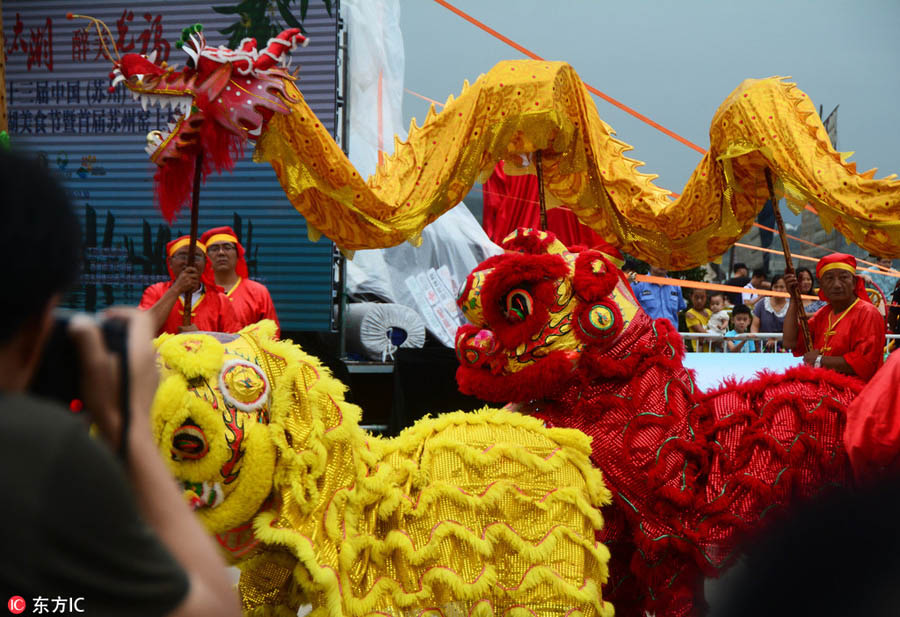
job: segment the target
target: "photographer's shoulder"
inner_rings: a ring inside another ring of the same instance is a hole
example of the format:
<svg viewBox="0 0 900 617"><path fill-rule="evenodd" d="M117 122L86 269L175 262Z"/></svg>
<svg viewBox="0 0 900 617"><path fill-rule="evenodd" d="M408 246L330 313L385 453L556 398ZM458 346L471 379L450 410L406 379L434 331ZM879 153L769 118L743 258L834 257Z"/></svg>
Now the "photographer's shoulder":
<svg viewBox="0 0 900 617"><path fill-rule="evenodd" d="M45 444L58 435L63 435L72 430L87 430L86 424L80 415L79 401L72 401L77 410L66 409L60 402L25 393L4 393L0 398L0 425L3 429L0 433L13 441L30 438L39 439Z"/></svg>

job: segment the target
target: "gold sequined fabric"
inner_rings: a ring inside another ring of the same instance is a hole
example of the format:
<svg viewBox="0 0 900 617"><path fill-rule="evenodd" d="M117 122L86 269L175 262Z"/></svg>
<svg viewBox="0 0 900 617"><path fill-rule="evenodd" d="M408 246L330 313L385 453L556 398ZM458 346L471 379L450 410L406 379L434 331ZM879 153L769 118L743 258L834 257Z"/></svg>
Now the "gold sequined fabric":
<svg viewBox="0 0 900 617"><path fill-rule="evenodd" d="M566 62L503 61L456 97L451 96L440 114L430 112L423 126L411 125L407 142L395 142L395 151L366 183L290 84L288 93L301 99L287 115L275 114L258 144L254 159L271 163L292 205L307 218L313 237L323 233L345 250L380 248L417 240L422 228L460 201L477 179L486 177L500 159L506 160L508 173L534 172L533 159L522 159L540 149L548 205L572 208L578 218L627 253L672 270L692 267L720 256L749 229L768 196L763 168L774 171L777 195L786 197L794 209L810 203L817 209L826 228L835 227L850 240L879 255L900 257L900 183L891 177L875 180L874 170L861 174L833 149L811 101L801 90L777 77L743 82L722 104L711 123L709 149L677 199L652 183L655 176L637 171L643 163L624 155L632 147L614 137L574 70Z"/></svg>
<svg viewBox="0 0 900 617"><path fill-rule="evenodd" d="M420 615L424 609L432 615L501 615L523 611L531 615L612 615L612 606L601 598L609 551L594 539L603 522L597 507L609 498L590 463L582 434L549 434L536 420L498 410L450 414L421 422L394 440L372 439L356 426L352 411L329 397L315 397L306 404L301 399L283 425L292 438L290 447L305 461L276 475L278 510L261 514L254 523L259 539L272 546L286 546L298 559L297 571L309 579L305 589L317 615ZM319 466L321 472L312 489L296 490L307 472ZM301 381L296 389L305 392L311 382ZM313 463L315 451L327 458Z"/></svg>
<svg viewBox="0 0 900 617"><path fill-rule="evenodd" d="M215 534L225 556L242 570L239 589L245 614L254 617L295 615L300 603L311 603L315 617L411 616L544 617L575 615L611 617L614 609L603 597L609 551L595 538L603 523L599 508L612 501L599 472L590 463L590 440L580 431L546 428L537 419L498 409L451 413L423 420L394 439L379 439L359 428L360 409L344 400L344 387L315 359L290 342L274 340L275 323L262 322L233 335L194 333L163 337L158 345L163 379L153 407L154 434L175 475L193 499L200 520ZM185 458L175 447L184 431L205 444L204 455Z"/></svg>

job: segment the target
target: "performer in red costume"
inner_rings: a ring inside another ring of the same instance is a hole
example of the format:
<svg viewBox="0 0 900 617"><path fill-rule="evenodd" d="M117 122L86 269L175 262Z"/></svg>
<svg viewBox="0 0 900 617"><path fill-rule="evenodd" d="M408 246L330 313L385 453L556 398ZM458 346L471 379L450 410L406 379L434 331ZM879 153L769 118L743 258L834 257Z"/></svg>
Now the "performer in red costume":
<svg viewBox="0 0 900 617"><path fill-rule="evenodd" d="M900 473L900 397L897 392L900 381L900 353L892 353L885 364L875 375L847 409L847 425L844 436L845 445L857 480L861 483L875 481L885 473L894 474Z"/></svg>
<svg viewBox="0 0 900 617"><path fill-rule="evenodd" d="M216 284L223 288L226 296L231 304L240 327L254 324L263 319L269 319L278 324L276 312L268 289L260 283L250 280L243 247L231 227L224 226L210 229L202 235L201 240L207 247L207 253L213 269ZM276 331L276 337L280 336L280 331Z"/></svg>
<svg viewBox="0 0 900 617"><path fill-rule="evenodd" d="M214 282L211 269L207 265L205 252L206 248L201 242L197 242L193 265L188 263L189 236L183 236L167 244L167 266L172 280L154 284L145 289L138 308L149 311L155 321L158 334L200 330L205 331L236 332L240 327L229 302ZM183 326L184 303L183 294L192 291L191 325Z"/></svg>
<svg viewBox="0 0 900 617"><path fill-rule="evenodd" d="M862 278L856 274L856 260L852 255L837 253L820 258L816 268L816 276L821 286L818 296L829 303L817 311L808 321L814 349L808 350L805 342L798 334L799 329L798 310L795 304L791 304L785 317L783 335L784 346L793 351L795 356L802 356L807 365L827 368L868 381L882 364L886 339L884 318L869 300ZM798 285L795 274L785 274L785 282L789 290Z"/></svg>

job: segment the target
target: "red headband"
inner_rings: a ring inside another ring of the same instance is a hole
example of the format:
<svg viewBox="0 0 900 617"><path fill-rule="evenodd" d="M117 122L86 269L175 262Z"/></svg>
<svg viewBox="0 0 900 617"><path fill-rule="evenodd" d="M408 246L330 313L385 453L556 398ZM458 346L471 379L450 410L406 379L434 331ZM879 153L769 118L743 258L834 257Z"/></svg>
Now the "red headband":
<svg viewBox="0 0 900 617"><path fill-rule="evenodd" d="M865 283L856 273L857 262L854 256L848 254L838 253L834 253L821 258L817 264L816 269L816 278L821 282L822 275L831 270L842 270L847 271L854 275L854 293L861 299L867 301L871 301L865 290ZM827 300L820 286L818 296L823 300Z"/></svg>
<svg viewBox="0 0 900 617"><path fill-rule="evenodd" d="M225 242L229 242L235 244L237 251L237 261L235 270L238 275L243 278L248 278L249 274L245 258L245 251L232 228L227 226L213 228L208 230L202 235L201 239L207 246L214 244Z"/></svg>
<svg viewBox="0 0 900 617"><path fill-rule="evenodd" d="M166 263L168 271L172 280L176 278L171 267L170 259L180 248L189 246L190 242L190 235L184 235L167 243L166 248ZM201 275L201 279L204 284L208 286L215 286L214 275L208 259L206 259L204 269ZM200 240L198 240L195 247L205 255L207 250L205 244Z"/></svg>

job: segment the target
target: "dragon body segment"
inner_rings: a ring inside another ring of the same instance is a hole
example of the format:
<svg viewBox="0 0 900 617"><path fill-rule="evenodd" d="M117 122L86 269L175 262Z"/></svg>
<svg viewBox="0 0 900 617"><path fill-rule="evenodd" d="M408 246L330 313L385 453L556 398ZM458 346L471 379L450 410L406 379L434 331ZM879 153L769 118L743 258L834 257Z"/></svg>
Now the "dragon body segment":
<svg viewBox="0 0 900 617"><path fill-rule="evenodd" d="M471 323L457 333L458 381L461 391L495 402L511 401L511 408L541 418L547 426L576 428L593 437L593 458L614 498L612 506L604 509L605 525L598 536L611 550L609 594L619 616L693 614L702 576L714 576L733 563L742 537L784 513L792 502L814 496L834 485L850 485L852 474L842 440L846 408L863 383L826 370L798 367L781 374L765 373L710 393L699 392L682 362L684 350L679 336L666 319L651 320L642 310L620 270L597 249L571 253L549 233L521 229L503 243L508 253L490 258L472 272L458 302ZM563 332L549 327L555 323L568 323ZM522 352L539 346L541 354Z"/></svg>
<svg viewBox="0 0 900 617"><path fill-rule="evenodd" d="M487 177L501 158L520 172L535 172L534 152L541 151L543 179L549 207L566 206L613 245L646 261L673 269L687 269L720 256L747 232L769 196L764 170L769 167L777 178L776 189L797 211L809 203L818 211L826 228L835 227L852 241L876 253L900 256L900 183L892 177L876 180L873 171L860 174L833 149L813 105L805 94L779 77L744 81L719 107L710 126L710 148L677 198L653 183L654 176L637 170L643 163L625 156L632 147L616 138L611 127L601 120L588 92L571 66L563 62L504 61L463 90L458 98L451 97L440 114L430 113L422 127L411 126L406 142L395 141L395 150L364 184L334 142L312 132L308 123L297 123L296 117L308 117L305 105L295 104L299 112L271 119L273 128L257 143L256 160L271 162L290 201L316 229L347 249L379 248L415 238L423 227L461 200L477 179Z"/></svg>
<svg viewBox="0 0 900 617"><path fill-rule="evenodd" d="M458 203L477 180L490 174L498 160L506 160L506 171L535 172L535 152L539 151L549 207L566 206L614 246L645 261L672 269L687 269L720 256L747 232L769 195L764 172L767 167L775 176L775 189L795 210L811 203L827 228L836 227L847 239L879 255L900 257L900 183L892 176L875 180L873 170L860 174L831 145L810 99L794 85L778 77L745 80L726 98L711 120L709 149L678 197L652 183L655 176L637 170L643 163L625 155L632 148L615 137L613 129L600 118L592 99L573 68L564 62L503 61L448 101L440 114L430 111L422 127L412 124L406 141L395 140L394 151L368 180L361 177L304 100L287 68L290 50L306 40L293 28L270 40L266 49L258 52L255 40L245 39L237 51L208 46L201 31L186 32L183 43L190 60L182 70L156 63L153 59L129 53L116 63L110 76L144 102L171 104L177 113L169 132L148 135L150 157L159 167L157 190L162 210L170 219L187 199L197 153L204 152L204 171L230 169L248 141L257 142L254 159L271 163L290 202L307 220L311 236L326 235L344 250L380 248L416 240L423 227Z"/></svg>
<svg viewBox="0 0 900 617"><path fill-rule="evenodd" d="M273 341L274 323L263 322L236 335L186 334L161 338L159 348L162 379L153 408L154 435L202 522L216 537L229 559L242 570L239 588L246 615L295 615L300 604L312 603L314 615L411 615L612 616L612 606L601 597L609 551L594 538L603 521L598 508L610 499L598 472L591 464L589 439L576 431L546 428L536 419L497 409L453 413L421 421L394 439L375 438L358 427L360 409L343 401L344 388L319 362L288 342Z"/></svg>

